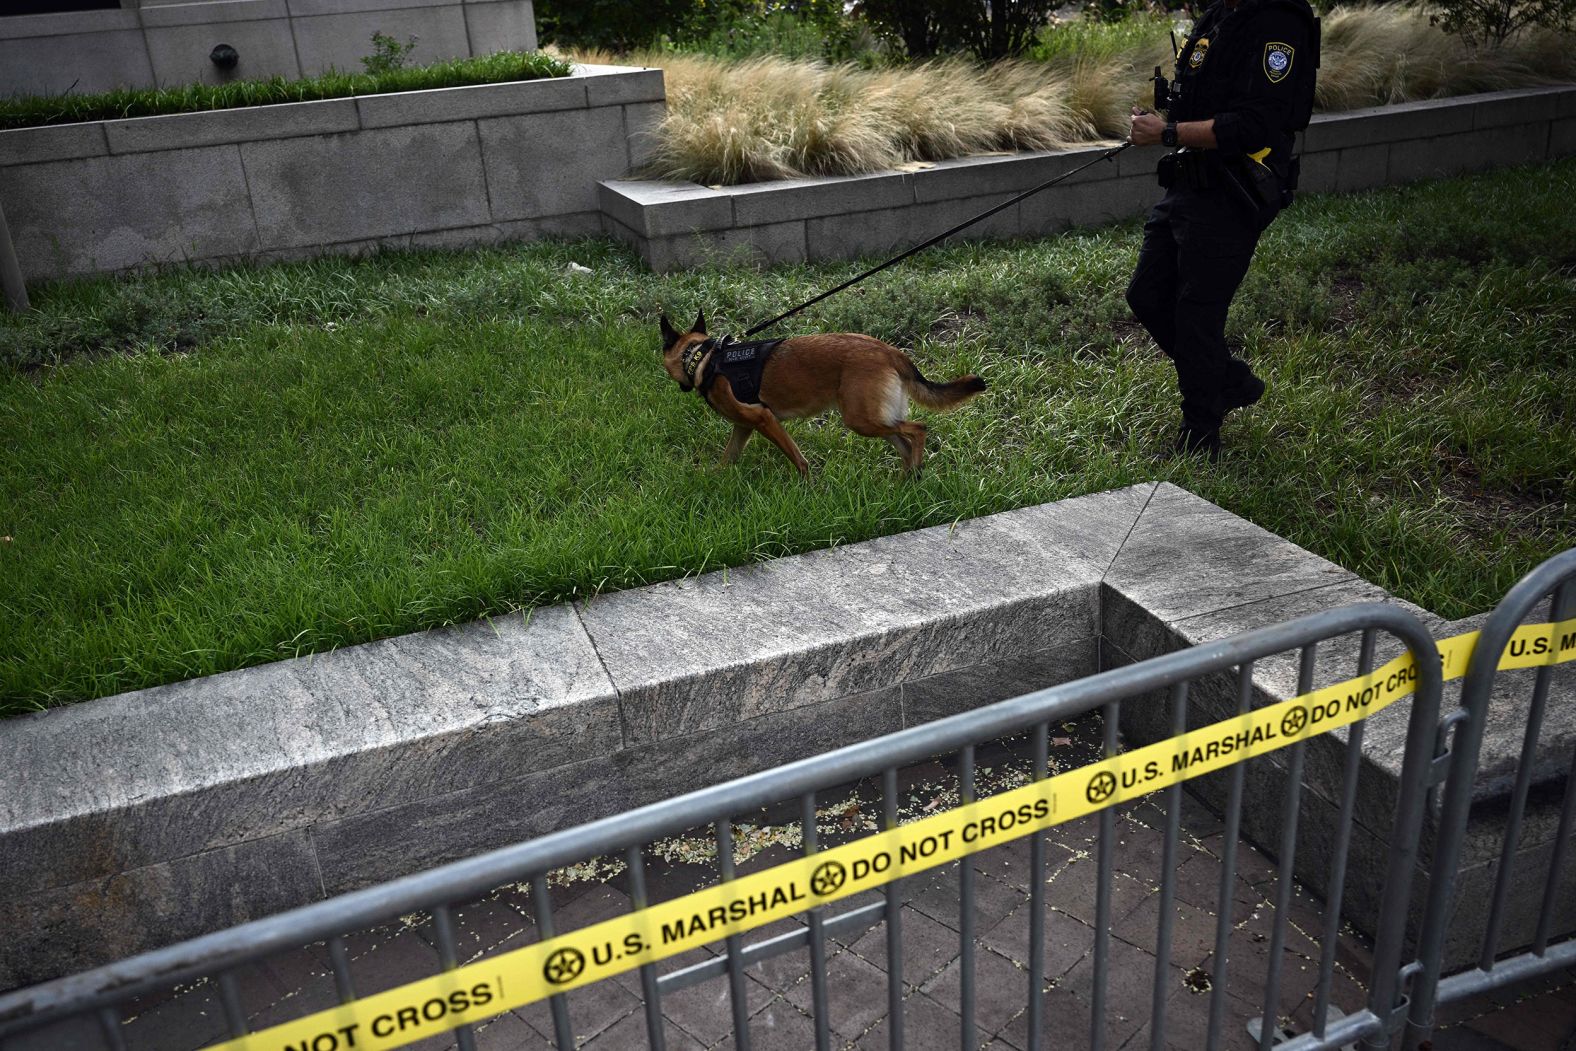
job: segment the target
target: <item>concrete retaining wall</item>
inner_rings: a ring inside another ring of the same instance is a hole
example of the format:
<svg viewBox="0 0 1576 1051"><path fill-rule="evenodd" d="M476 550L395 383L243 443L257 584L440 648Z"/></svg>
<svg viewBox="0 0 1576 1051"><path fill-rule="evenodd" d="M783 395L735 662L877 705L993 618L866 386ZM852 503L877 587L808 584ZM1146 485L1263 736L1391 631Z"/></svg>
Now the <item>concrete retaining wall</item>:
<svg viewBox="0 0 1576 1051"><path fill-rule="evenodd" d="M595 178L636 165L665 106L661 71L582 66L572 77L5 131L0 133L0 192L23 271L29 280L121 270L151 263L286 258L375 248L485 243L560 234L583 235L601 231Z"/></svg>
<svg viewBox="0 0 1576 1051"><path fill-rule="evenodd" d="M372 35L379 31L402 41L418 38L411 60L423 63L537 46L531 0L143 0L112 10L4 17L0 11L0 95L86 93L122 87L147 87L279 76L293 79L335 69L361 72L361 58L373 52ZM233 46L240 56L234 70L222 71L209 60L210 51L220 42Z"/></svg>
<svg viewBox="0 0 1576 1051"><path fill-rule="evenodd" d="M1094 670L1316 609L1389 596L1346 571L1169 484L1148 484L545 609L126 694L6 722L0 737L0 931L0 989L33 982L1081 676ZM1347 900L1360 921L1378 895L1406 705L1371 720L1363 746L1358 834ZM1528 691L1508 692L1489 739L1462 900L1474 901L1503 816L1504 765L1518 750ZM1322 889L1328 803L1347 737L1321 737L1310 757L1302 869ZM1275 764L1259 763L1245 827L1261 845L1278 843ZM1133 744L1166 735L1160 699L1124 703L1124 729ZM1545 737L1551 755L1567 757L1576 732L1576 705L1552 703ZM1255 668L1261 700L1285 699L1295 686L1289 659ZM1350 647L1328 646L1320 672L1332 681L1352 674ZM1546 857L1552 825L1537 815L1528 831L1528 858ZM1221 698L1206 685L1195 691L1203 721ZM1517 908L1541 893L1542 879L1518 883ZM1457 948L1481 913L1467 910ZM1576 695L1570 676L1555 685L1563 697ZM1454 629L1414 607L1444 636Z"/></svg>
<svg viewBox="0 0 1576 1051"><path fill-rule="evenodd" d="M785 263L886 255L905 248L1044 181L1098 157L1104 147L1059 152L964 158L913 172L752 184L714 189L687 182L609 180L601 185L601 204L611 233L633 245L654 270L665 271L706 263ZM1301 187L1310 192L1350 191L1576 155L1576 87L1565 86L1501 92L1317 116L1305 137ZM1094 225L1143 213L1160 197L1153 173L1162 148L1131 149L958 235L971 240L1047 235L1072 226Z"/></svg>

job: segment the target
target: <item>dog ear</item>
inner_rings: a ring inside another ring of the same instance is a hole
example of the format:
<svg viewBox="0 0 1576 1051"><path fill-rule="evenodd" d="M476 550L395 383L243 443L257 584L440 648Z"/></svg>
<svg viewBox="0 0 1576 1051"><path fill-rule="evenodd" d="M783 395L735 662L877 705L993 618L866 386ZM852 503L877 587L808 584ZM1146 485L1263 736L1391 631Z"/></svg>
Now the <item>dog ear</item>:
<svg viewBox="0 0 1576 1051"><path fill-rule="evenodd" d="M681 334L675 330L664 311L660 318L660 326L664 349L671 347L677 340Z"/></svg>
<svg viewBox="0 0 1576 1051"><path fill-rule="evenodd" d="M698 333L703 335L707 334L706 324L703 310L698 313L695 323L692 328L692 332Z"/></svg>

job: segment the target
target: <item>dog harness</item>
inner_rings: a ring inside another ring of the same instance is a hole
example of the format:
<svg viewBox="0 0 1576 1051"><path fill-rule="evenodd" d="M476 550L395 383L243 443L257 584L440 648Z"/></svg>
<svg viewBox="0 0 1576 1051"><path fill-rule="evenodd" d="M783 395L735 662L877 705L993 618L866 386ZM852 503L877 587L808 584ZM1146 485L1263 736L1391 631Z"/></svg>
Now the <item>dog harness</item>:
<svg viewBox="0 0 1576 1051"><path fill-rule="evenodd" d="M702 397L706 397L710 387L719 375L727 379L734 398L741 403L750 404L762 403L759 396L762 373L769 357L785 339L778 339L740 343L733 342L727 337L709 339L688 351L684 363L685 372ZM703 373L696 375L701 363L709 351L711 358Z"/></svg>

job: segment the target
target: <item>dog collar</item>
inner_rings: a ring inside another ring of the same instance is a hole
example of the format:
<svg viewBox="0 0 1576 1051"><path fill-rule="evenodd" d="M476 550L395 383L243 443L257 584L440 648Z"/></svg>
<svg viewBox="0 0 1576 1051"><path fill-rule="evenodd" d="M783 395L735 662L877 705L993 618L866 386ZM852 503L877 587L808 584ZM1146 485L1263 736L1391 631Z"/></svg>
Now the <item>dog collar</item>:
<svg viewBox="0 0 1576 1051"><path fill-rule="evenodd" d="M682 363L686 380L691 387L698 386L697 375L701 364L706 356L715 347L716 339L708 339L692 347L686 352Z"/></svg>

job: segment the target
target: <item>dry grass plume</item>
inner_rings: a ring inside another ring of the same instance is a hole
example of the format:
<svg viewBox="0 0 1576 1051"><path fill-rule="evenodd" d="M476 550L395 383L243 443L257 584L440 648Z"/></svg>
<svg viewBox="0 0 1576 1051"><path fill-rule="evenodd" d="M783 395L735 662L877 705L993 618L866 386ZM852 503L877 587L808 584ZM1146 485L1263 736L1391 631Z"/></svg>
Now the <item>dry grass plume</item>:
<svg viewBox="0 0 1576 1051"><path fill-rule="evenodd" d="M619 56L590 52L575 53L578 61L632 63L664 68L669 106L647 175L722 184L890 170L907 164L1001 151L1054 150L1126 137L1130 106L1147 101L1153 66L1170 66L1170 47L1162 27L1154 36L1110 54L1060 54L1048 61L1014 60L987 66L956 59L878 70L767 56L738 61L696 54L647 52ZM1336 9L1324 17L1323 59L1318 81L1318 107L1331 111L1537 84L1576 81L1576 37L1533 30L1498 48L1475 49L1430 24L1426 10L1387 5Z"/></svg>

